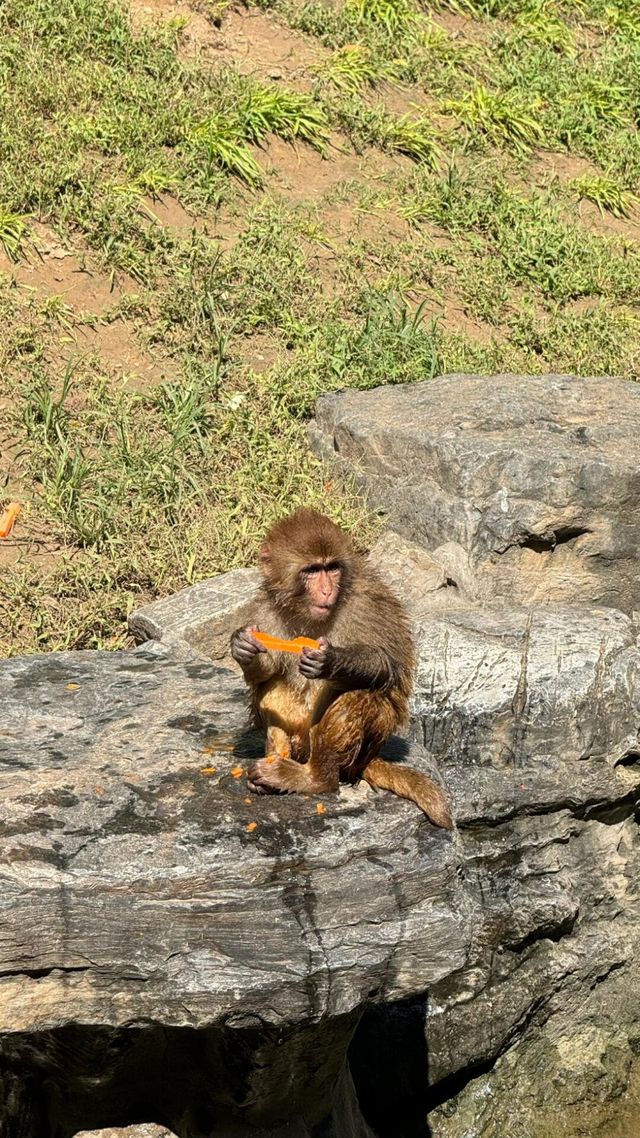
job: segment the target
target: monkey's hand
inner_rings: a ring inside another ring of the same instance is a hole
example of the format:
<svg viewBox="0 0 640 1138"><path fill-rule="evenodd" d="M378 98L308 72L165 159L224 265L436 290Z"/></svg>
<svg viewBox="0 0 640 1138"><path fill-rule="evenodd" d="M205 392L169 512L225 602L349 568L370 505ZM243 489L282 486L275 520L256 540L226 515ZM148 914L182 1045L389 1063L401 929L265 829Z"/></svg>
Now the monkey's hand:
<svg viewBox="0 0 640 1138"><path fill-rule="evenodd" d="M258 643L253 636L253 632L257 630L257 626L251 626L237 631L231 636L231 656L243 667L247 667L252 663L260 653L266 653L266 648Z"/></svg>
<svg viewBox="0 0 640 1138"><path fill-rule="evenodd" d="M300 673L307 679L319 679L330 678L333 671L335 651L326 638L322 637L318 641L318 649L312 649L307 647L303 648L299 666Z"/></svg>

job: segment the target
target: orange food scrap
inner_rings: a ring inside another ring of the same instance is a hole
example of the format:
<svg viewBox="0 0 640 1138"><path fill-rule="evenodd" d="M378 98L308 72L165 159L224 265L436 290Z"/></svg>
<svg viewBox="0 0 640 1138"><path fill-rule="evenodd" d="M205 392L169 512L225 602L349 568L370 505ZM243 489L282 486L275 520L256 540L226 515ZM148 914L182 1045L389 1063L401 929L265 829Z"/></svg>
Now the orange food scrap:
<svg viewBox="0 0 640 1138"><path fill-rule="evenodd" d="M247 832L252 832L257 828L258 824L256 821L254 821L249 823L246 827Z"/></svg>
<svg viewBox="0 0 640 1138"><path fill-rule="evenodd" d="M233 777L237 779L241 778L244 773L244 770L242 766L237 766L232 769L230 773Z"/></svg>
<svg viewBox="0 0 640 1138"><path fill-rule="evenodd" d="M218 769L214 766L207 767L201 768L201 774L206 776L215 774Z"/></svg>
<svg viewBox="0 0 640 1138"><path fill-rule="evenodd" d="M316 806L316 812L319 814L323 814L327 811L323 803L318 803Z"/></svg>
<svg viewBox="0 0 640 1138"><path fill-rule="evenodd" d="M201 753L209 755L214 753L215 749L212 745L206 745L201 749Z"/></svg>
<svg viewBox="0 0 640 1138"><path fill-rule="evenodd" d="M76 691L80 689L80 685L76 683L68 683L66 686L66 690L69 691Z"/></svg>
<svg viewBox="0 0 640 1138"><path fill-rule="evenodd" d="M244 803L248 805L252 804L252 800L250 797L246 797L243 801L244 801Z"/></svg>
<svg viewBox="0 0 640 1138"><path fill-rule="evenodd" d="M300 654L304 647L317 649L319 645L318 641L307 637L300 637L290 640L280 638L261 631L253 631L253 638L264 647L273 651L283 651L296 654Z"/></svg>
<svg viewBox="0 0 640 1138"><path fill-rule="evenodd" d="M19 502L11 502L0 517L0 538L6 538L11 532L16 519L22 508Z"/></svg>

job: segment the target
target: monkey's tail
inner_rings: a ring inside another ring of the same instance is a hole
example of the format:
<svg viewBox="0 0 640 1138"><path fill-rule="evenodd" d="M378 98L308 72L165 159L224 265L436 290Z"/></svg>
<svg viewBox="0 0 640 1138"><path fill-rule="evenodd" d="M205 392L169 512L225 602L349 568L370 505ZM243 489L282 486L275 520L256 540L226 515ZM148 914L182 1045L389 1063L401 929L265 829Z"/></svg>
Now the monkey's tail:
<svg viewBox="0 0 640 1138"><path fill-rule="evenodd" d="M387 790L413 802L424 812L433 824L449 830L453 829L453 822L446 798L442 790L433 779L411 768L395 762L388 762L378 757L370 761L362 773L362 777L375 789Z"/></svg>

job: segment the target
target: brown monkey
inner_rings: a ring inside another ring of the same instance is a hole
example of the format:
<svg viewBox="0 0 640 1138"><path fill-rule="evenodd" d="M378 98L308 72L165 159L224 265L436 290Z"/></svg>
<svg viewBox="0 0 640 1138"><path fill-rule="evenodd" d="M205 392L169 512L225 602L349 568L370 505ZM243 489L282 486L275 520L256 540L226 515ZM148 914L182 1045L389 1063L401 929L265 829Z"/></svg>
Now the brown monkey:
<svg viewBox="0 0 640 1138"><path fill-rule="evenodd" d="M407 767L378 758L378 751L395 729L407 719L414 663L413 641L404 609L366 559L356 552L346 534L330 520L314 510L302 509L272 527L260 554L263 579L251 625L232 634L231 654L241 666L250 689L253 721L267 730L266 755L249 770L250 788L263 793L294 792L318 794L337 790L340 779L351 783L361 776L374 788L387 789L418 804L435 824L451 829L452 823L444 794L432 779ZM304 648L300 657L266 650L251 634L258 629L286 638L304 636L320 640L318 649Z"/></svg>

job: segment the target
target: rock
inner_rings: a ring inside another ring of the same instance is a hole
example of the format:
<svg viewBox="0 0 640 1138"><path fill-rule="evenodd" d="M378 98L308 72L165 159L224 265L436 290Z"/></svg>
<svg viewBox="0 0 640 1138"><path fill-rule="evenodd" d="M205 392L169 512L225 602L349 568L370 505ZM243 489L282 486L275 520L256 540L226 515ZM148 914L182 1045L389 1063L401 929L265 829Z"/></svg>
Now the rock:
<svg viewBox="0 0 640 1138"><path fill-rule="evenodd" d="M410 735L429 747L454 798L470 927L469 955L462 969L431 986L427 998L367 1009L357 1032L352 1065L361 1097L382 1138L397 1135L398 1101L409 1118L443 1102L430 1119L437 1138L546 1134L552 1069L564 1054L566 1090L558 1094L550 1134L578 1135L580 1118L569 1092L573 1038L595 1039L606 1054L606 1075L595 1080L587 1059L579 1094L605 1126L617 1115L617 1094L626 1093L640 1106L640 1075L632 1082L640 1001L635 947L640 923L637 871L640 867L638 836L640 680L637 631L632 621L616 611L552 606L539 610L457 611L418 620L419 656ZM390 1056L389 1084L371 1079L367 1072L382 1055Z"/></svg>
<svg viewBox="0 0 640 1138"><path fill-rule="evenodd" d="M444 561L429 553L421 546L387 530L375 544L368 556L396 595L401 598L411 616L414 627L422 615L461 608L469 608L471 602L463 589L449 577Z"/></svg>
<svg viewBox="0 0 640 1138"><path fill-rule="evenodd" d="M0 662L0 874L3 902L0 953L0 1110L9 1138L38 1138L153 1120L176 1134L202 1138L216 1132L267 1138L337 1138L408 1138L429 1109L444 1138L464 1138L479 1094L500 1095L515 1111L520 1066L507 1059L519 1048L532 1098L547 1088L535 1082L535 1067L550 1071L556 1056L586 1072L579 1085L599 1118L615 1117L615 1094L630 1094L640 1011L637 959L640 864L636 817L640 786L637 740L640 723L639 653L634 624L620 613L590 608L490 614L456 608L418 612L420 656L412 729L386 752L445 778L460 828L452 835L434 829L412 805L361 785L325 797L320 815L313 798L253 798L233 772L259 751L260 739L247 730L244 685L234 673L184 650L184 643L148 643L129 653L65 653ZM576 1108L564 1091L558 1098L556 1133L569 1134ZM589 1061L600 1045L607 1077L589 1080ZM505 1102L485 1115L497 1135L508 1114ZM536 1133L544 1107L531 1100L523 1117ZM429 561L423 562L437 593L450 589Z"/></svg>
<svg viewBox="0 0 640 1138"><path fill-rule="evenodd" d="M92 1131L83 1131L77 1134L75 1138L175 1138L177 1137L163 1127L152 1124L145 1124L138 1126L134 1126L122 1128L111 1128Z"/></svg>
<svg viewBox="0 0 640 1138"><path fill-rule="evenodd" d="M484 602L497 598L512 603L578 602L611 605L629 614L640 607L640 386L612 378L593 379L564 376L484 376L452 375L419 384L378 388L367 392L347 391L321 398L310 436L315 452L357 480L374 507L387 513L394 529L434 551L446 544L449 558L469 565L474 596ZM452 562L446 570L456 580Z"/></svg>
<svg viewBox="0 0 640 1138"><path fill-rule="evenodd" d="M453 612L441 617L425 616L417 625L419 650L412 708L412 735L437 759L449 782L461 783L458 823L564 808L578 808L576 793L583 807L620 798L637 784L635 765L639 762L638 729L640 698L640 656L635 625L625 615L614 610L550 605L530 612L522 609Z"/></svg>
<svg viewBox="0 0 640 1138"><path fill-rule="evenodd" d="M147 640L159 640L171 643L181 641L213 660L220 660L232 666L229 651L229 639L232 632L246 623L249 604L259 583L259 572L252 569L239 569L204 581L142 607L131 614L128 619L129 630L138 644Z"/></svg>
<svg viewBox="0 0 640 1138"><path fill-rule="evenodd" d="M258 748L247 730L245 690L235 675L207 661L176 658L170 645L150 644L130 653L77 652L0 662L0 873L3 903L0 949L0 1112L10 1137L28 1138L154 1119L176 1132L198 1138L219 1127L225 1133L303 1138L312 1134L349 1138L367 1135L345 1064L347 1046L364 1004L372 997L393 999L442 977L465 960L468 934L452 836L434 830L411 804L359 788L346 788L318 814L314 799L248 797L245 781L233 774Z"/></svg>

